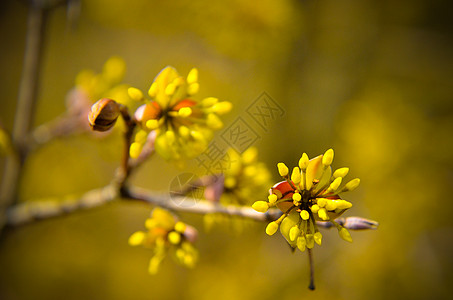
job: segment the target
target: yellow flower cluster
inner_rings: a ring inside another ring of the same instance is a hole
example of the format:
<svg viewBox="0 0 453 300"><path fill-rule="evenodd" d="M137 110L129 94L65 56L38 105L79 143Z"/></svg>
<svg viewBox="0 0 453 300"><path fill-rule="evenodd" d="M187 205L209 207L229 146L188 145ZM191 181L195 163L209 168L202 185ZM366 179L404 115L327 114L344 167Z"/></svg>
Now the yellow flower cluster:
<svg viewBox="0 0 453 300"><path fill-rule="evenodd" d="M224 171L224 192L221 198L221 202L224 204L250 205L253 198L255 198L264 192L271 183L271 175L264 163L257 160L258 152L257 147L250 147L241 154L233 149L228 149L225 160L229 160L230 164Z"/></svg>
<svg viewBox="0 0 453 300"><path fill-rule="evenodd" d="M277 207L283 212L282 216L275 221L269 223L266 229L267 235L273 235L279 228L282 234L293 248L297 247L302 251L313 248L315 243L321 246L322 236L316 225L316 221L330 221L338 229L340 237L347 241L352 242L352 238L346 228L333 221L351 207L351 203L340 198L340 193L355 190L361 181L357 178L352 180L345 184L341 184L349 169L345 167L332 172L331 166L335 152L330 148L324 154L310 160L305 152L299 161L299 166L293 168L291 173L285 164L280 162L277 166L279 173L285 180L276 184L269 190L268 201L256 201L251 207L260 212L265 212L271 207Z"/></svg>
<svg viewBox="0 0 453 300"><path fill-rule="evenodd" d="M193 245L197 237L197 232L195 228L180 221L173 214L162 208L156 207L152 212L150 218L146 219L145 226L148 231L138 231L132 234L129 239L130 246L136 246L140 245L153 250L154 254L149 263L149 273L156 274L161 262L166 256L169 251L172 251L174 259L183 266L191 268L195 266L198 258L198 252Z"/></svg>
<svg viewBox="0 0 453 300"><path fill-rule="evenodd" d="M142 131L138 131L137 136L130 149L130 157L139 157L146 132L156 130L155 151L168 160L178 160L192 158L203 152L206 148L213 135L213 131L222 128L223 124L218 116L230 111L232 107L231 103L226 101L220 101L216 98L210 97L197 101L192 98L199 90L198 75L197 69L192 69L186 78L180 76L173 67L165 67L157 76L148 90L148 95L152 100L146 100L142 91L132 87L128 89L128 93L131 98L138 101L147 101L147 103L139 107L135 113L134 119L142 126Z"/></svg>
<svg viewBox="0 0 453 300"><path fill-rule="evenodd" d="M225 162L223 174L223 190L220 199L212 199L206 196L206 191L205 194L206 198L211 201L219 201L224 205L231 205L248 206L252 204L252 201L261 195L265 196L266 190L271 184L271 176L269 171L263 162L258 161L258 151L256 147L250 147L241 154L235 150L230 148L227 152L223 160ZM222 214L206 214L204 218L205 229L209 230L215 225L227 226L238 233L242 232L245 227L250 224L245 219L240 217L236 218L230 216L226 216Z"/></svg>
<svg viewBox="0 0 453 300"><path fill-rule="evenodd" d="M101 98L108 98L115 99L116 102L126 105L132 104L127 94L128 85L121 83L124 77L126 69L126 65L123 59L117 56L111 56L105 63L101 73L96 73L92 70L83 70L77 74L75 82L77 90L85 93L85 95L91 102L96 101Z"/></svg>

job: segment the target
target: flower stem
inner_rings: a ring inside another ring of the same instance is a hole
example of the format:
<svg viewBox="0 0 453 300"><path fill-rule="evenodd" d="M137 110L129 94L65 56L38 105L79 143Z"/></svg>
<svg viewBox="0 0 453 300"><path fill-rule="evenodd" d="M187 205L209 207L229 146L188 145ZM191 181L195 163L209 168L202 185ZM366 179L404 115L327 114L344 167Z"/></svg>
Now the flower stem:
<svg viewBox="0 0 453 300"><path fill-rule="evenodd" d="M136 124L130 116L126 107L122 105L120 107L121 115L125 123L126 127L126 131L124 134L124 145L121 163L118 171L116 180L118 184L121 192L124 187L129 176L131 171L131 167L129 166L129 162L130 156L129 151L132 141L132 137Z"/></svg>
<svg viewBox="0 0 453 300"><path fill-rule="evenodd" d="M314 267L313 260L312 249L307 248L308 252L309 263L310 271L310 282L308 287L310 290L314 290L315 289L314 280Z"/></svg>

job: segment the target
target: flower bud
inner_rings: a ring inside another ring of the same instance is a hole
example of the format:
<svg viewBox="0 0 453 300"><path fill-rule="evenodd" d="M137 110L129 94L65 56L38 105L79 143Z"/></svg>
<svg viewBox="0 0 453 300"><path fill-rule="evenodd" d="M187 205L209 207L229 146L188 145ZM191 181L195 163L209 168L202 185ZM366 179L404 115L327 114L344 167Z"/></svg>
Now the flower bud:
<svg viewBox="0 0 453 300"><path fill-rule="evenodd" d="M333 174L334 179L335 178L340 177L345 177L348 173L349 172L349 168L345 167L337 169Z"/></svg>
<svg viewBox="0 0 453 300"><path fill-rule="evenodd" d="M352 180L347 183L343 189L343 191L352 191L356 189L359 185L360 183L360 179L358 178L356 178Z"/></svg>
<svg viewBox="0 0 453 300"><path fill-rule="evenodd" d="M343 227L339 230L339 234L342 239L349 242L352 242L352 238L349 232L346 228Z"/></svg>
<svg viewBox="0 0 453 300"><path fill-rule="evenodd" d="M293 170L291 177L291 179L294 183L294 184L298 185L300 183L301 179L301 175L299 167L294 167Z"/></svg>
<svg viewBox="0 0 453 300"><path fill-rule="evenodd" d="M279 174L283 177L286 177L287 176L289 171L287 166L283 163L278 163L277 165Z"/></svg>
<svg viewBox="0 0 453 300"><path fill-rule="evenodd" d="M306 241L305 237L301 236L300 235L297 239L297 246L300 251L304 252L306 247Z"/></svg>
<svg viewBox="0 0 453 300"><path fill-rule="evenodd" d="M298 226L296 225L292 227L289 232L289 236L291 241L295 241L299 235L300 234L300 230Z"/></svg>
<svg viewBox="0 0 453 300"><path fill-rule="evenodd" d="M309 218L309 214L307 210L302 210L300 213L300 217L304 220L308 220Z"/></svg>
<svg viewBox="0 0 453 300"><path fill-rule="evenodd" d="M169 242L176 245L177 244L181 241L181 237L180 233L179 233L175 231L171 231L168 235L168 238Z"/></svg>
<svg viewBox="0 0 453 300"><path fill-rule="evenodd" d="M315 233L313 237L314 237L314 240L316 244L321 245L322 243L322 235L319 231Z"/></svg>
<svg viewBox="0 0 453 300"><path fill-rule="evenodd" d="M304 152L300 160L299 161L299 166L301 170L306 170L308 165L309 161L308 155L305 153Z"/></svg>
<svg viewBox="0 0 453 300"><path fill-rule="evenodd" d="M348 229L356 230L371 229L375 229L378 227L379 223L375 221L363 218L357 217L347 217L344 223L344 227Z"/></svg>
<svg viewBox="0 0 453 300"><path fill-rule="evenodd" d="M332 162L334 157L334 153L333 149L328 149L324 154L322 158L322 164L325 166L330 166Z"/></svg>
<svg viewBox="0 0 453 300"><path fill-rule="evenodd" d="M110 129L115 124L117 119L120 114L120 108L118 103L111 99L107 98L103 98L98 101L91 107L91 111L88 116L89 123L93 130L98 131L106 131Z"/></svg>
<svg viewBox="0 0 453 300"><path fill-rule="evenodd" d="M279 226L277 222L273 221L274 222L271 222L267 225L266 230L266 234L270 235L269 236L273 235L277 231Z"/></svg>
<svg viewBox="0 0 453 300"><path fill-rule="evenodd" d="M267 202L263 201L257 201L253 203L252 208L257 211L260 212L264 213L265 212L269 209L269 206Z"/></svg>

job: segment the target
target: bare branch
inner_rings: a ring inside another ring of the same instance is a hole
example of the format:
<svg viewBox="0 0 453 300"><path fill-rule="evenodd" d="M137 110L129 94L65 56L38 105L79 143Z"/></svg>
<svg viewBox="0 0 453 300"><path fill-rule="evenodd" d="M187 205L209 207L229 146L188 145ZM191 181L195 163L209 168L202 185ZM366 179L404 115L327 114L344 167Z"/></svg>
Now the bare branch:
<svg viewBox="0 0 453 300"><path fill-rule="evenodd" d="M70 198L41 201L30 201L13 206L8 210L7 219L7 224L11 226L18 226L31 222L64 215L75 212L79 210L87 209L101 206L116 199L121 199L125 201L140 201L145 202L153 206L159 206L171 210L181 212L186 212L205 215L213 213L246 218L258 221L269 221L274 220L281 216L282 212L276 209L273 209L264 214L254 210L250 207L230 206L225 206L218 204L214 204L205 200L188 197L171 195L167 193L159 193L136 187L128 189L123 189L121 196L116 185L112 184L102 188L89 191L78 198ZM346 228L354 230L369 229L375 229L379 223L374 221L365 219L358 217L350 217L337 219L338 223L343 224ZM317 221L317 226L328 229L332 227L331 222L325 222ZM374 224L366 228L361 227L359 229L356 224Z"/></svg>
<svg viewBox="0 0 453 300"><path fill-rule="evenodd" d="M2 183L0 190L0 218L4 218L5 212L8 206L14 203L17 199L17 193L22 167L26 157L26 152L22 151L33 119L33 115L37 94L39 73L44 33L46 21L46 12L42 7L30 5L28 18L26 42L22 75L19 88L18 98L12 134L12 140L14 147L18 150L16 155L7 156ZM0 229L2 226L4 220L0 220Z"/></svg>

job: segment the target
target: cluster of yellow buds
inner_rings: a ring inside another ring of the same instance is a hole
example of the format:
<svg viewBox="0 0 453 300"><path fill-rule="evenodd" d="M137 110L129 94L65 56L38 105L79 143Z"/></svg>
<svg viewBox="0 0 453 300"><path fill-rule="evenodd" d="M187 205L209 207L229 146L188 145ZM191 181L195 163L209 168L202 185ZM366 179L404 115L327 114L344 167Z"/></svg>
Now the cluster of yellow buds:
<svg viewBox="0 0 453 300"><path fill-rule="evenodd" d="M96 73L92 70L87 69L80 72L78 74L75 81L76 88L79 92L83 92L88 99L93 100L99 99L105 97L115 99L116 102L126 105L129 105L130 100L127 96L127 90L129 86L121 83L124 77L126 70L126 64L122 58L117 56L112 56L107 60L103 66L102 72Z"/></svg>
<svg viewBox="0 0 453 300"><path fill-rule="evenodd" d="M271 184L271 176L269 171L263 162L258 161L258 151L256 147L250 147L241 154L230 148L225 157L230 163L224 171L224 192L221 201L224 204L251 205L251 200L266 191L268 186Z"/></svg>
<svg viewBox="0 0 453 300"><path fill-rule="evenodd" d="M161 262L166 256L169 251L171 251L176 262L186 267L192 268L196 264L198 257L198 252L193 245L197 237L197 232L195 228L180 221L172 214L168 211L157 206L152 212L150 218L146 219L145 226L148 231L138 231L132 234L129 239L129 245L134 246L142 245L147 248L152 249L154 254L149 263L149 273L156 274Z"/></svg>
<svg viewBox="0 0 453 300"><path fill-rule="evenodd" d="M354 190L360 184L360 179L356 178L343 185L343 179L348 173L349 169L345 167L332 172L331 166L335 152L330 148L325 153L310 160L305 152L300 159L298 167L294 167L291 173L285 164L280 162L277 166L279 173L285 180L274 185L269 191L268 201L256 201L251 207L260 212L265 212L271 207L276 207L283 212L281 217L267 225L266 234L273 235L279 228L282 234L293 248L297 247L302 251L313 248L315 244L321 245L322 235L317 228L316 221L329 221L338 229L340 237L352 243L352 239L347 229L334 220L341 215L353 205L349 202L340 198L340 193Z"/></svg>
<svg viewBox="0 0 453 300"><path fill-rule="evenodd" d="M207 185L204 193L206 200L215 203L220 203L224 205L229 205L250 206L254 198L261 196L265 196L267 188L271 185L271 176L269 171L264 163L258 160L258 151L256 147L250 147L241 154L230 147L222 160L221 166L223 173L217 176L217 180L212 180L211 184ZM226 225L233 228L235 232L242 232L243 228L248 225L244 218L235 218L221 214L206 214L204 217L205 228L208 230L215 225Z"/></svg>
<svg viewBox="0 0 453 300"><path fill-rule="evenodd" d="M203 152L207 147L213 135L213 131L222 128L223 124L218 116L230 111L233 105L227 101L220 101L216 98L210 97L197 101L192 98L199 90L198 75L198 70L195 68L191 70L186 78L180 76L173 67L165 67L157 76L148 90L148 95L152 100L147 100L141 90L133 87L128 89L129 96L135 100L148 102L138 108L135 113L134 118L141 126L142 130L137 132L137 136L130 149L130 155L134 158L139 156L145 139L146 133L152 131L156 131L155 151L168 160L178 160L192 158Z"/></svg>

